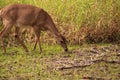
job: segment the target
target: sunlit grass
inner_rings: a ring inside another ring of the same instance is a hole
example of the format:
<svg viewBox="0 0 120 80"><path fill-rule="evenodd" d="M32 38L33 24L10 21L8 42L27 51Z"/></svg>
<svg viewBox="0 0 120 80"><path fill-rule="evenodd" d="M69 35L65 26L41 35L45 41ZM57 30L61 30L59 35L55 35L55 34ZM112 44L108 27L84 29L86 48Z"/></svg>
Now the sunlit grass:
<svg viewBox="0 0 120 80"><path fill-rule="evenodd" d="M39 7L43 8L50 13L55 20L56 21L60 21L60 23L64 24L62 25L69 24L75 24L75 26L79 27L83 26L83 22L85 22L85 25L94 26L95 26L95 27L99 25L104 26L108 24L110 24L108 23L114 19L119 16L120 11L119 10L120 4L119 6L120 2L119 0L113 1L115 0L105 0L107 1L101 0L74 0L76 1L70 0L56 0L58 1L54 0L0 0L0 4L1 4L0 6L2 7L9 4L17 3L21 3L35 5ZM101 19L102 21L100 24Z"/></svg>
<svg viewBox="0 0 120 80"><path fill-rule="evenodd" d="M56 26L60 32L60 33L64 34L64 35L70 43L74 43L74 41L76 42L79 40L81 40L81 36L79 36L81 32L80 29L82 27L88 27L88 29L91 27L96 30L92 32L96 32L95 34L101 34L102 38L101 42L104 41L106 42L109 41L107 36L113 37L114 35L113 35L111 30L109 32L109 29L112 29L114 33L114 29L119 31L119 30L115 28L118 28L120 24L120 0L85 0L50 0L0 0L0 6L1 8L10 4L18 3L25 4L35 5L36 6L42 8L50 14L53 19L54 23L55 21ZM117 41L120 35L116 33L115 36L115 37L118 37L112 41L117 39ZM97 39L96 37L94 38L94 33L93 36L91 31L90 33L91 35L94 40ZM103 33L98 29L102 29L101 28L106 30L101 30L105 32ZM83 35L85 35L90 36L86 34L88 33L88 32ZM84 30L83 32L87 31L88 30ZM100 41L95 41L98 42ZM115 31L116 32L118 31ZM107 35L106 34L107 32Z"/></svg>

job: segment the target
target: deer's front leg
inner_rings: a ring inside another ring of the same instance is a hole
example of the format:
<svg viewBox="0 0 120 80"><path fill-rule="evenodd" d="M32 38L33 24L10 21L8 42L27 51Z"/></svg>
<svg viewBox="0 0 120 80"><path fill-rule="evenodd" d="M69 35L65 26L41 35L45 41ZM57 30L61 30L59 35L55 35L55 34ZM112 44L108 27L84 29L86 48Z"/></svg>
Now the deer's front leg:
<svg viewBox="0 0 120 80"><path fill-rule="evenodd" d="M34 26L33 29L35 33L36 37L36 41L34 47L33 51L34 49L35 51L36 47L36 46L38 42L40 52L41 54L42 50L40 38L40 34L41 32L39 26Z"/></svg>

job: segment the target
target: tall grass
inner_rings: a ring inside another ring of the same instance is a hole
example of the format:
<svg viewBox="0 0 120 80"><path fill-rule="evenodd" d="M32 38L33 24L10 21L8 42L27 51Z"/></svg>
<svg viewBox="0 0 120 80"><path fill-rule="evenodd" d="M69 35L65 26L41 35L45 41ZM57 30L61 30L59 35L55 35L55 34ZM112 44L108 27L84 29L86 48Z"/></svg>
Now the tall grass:
<svg viewBox="0 0 120 80"><path fill-rule="evenodd" d="M81 27L93 27L95 29L101 28L101 27L106 29L108 30L109 28L107 27L119 27L120 23L120 0L0 0L0 7L3 7L9 4L18 3L29 4L37 6L43 8L51 15L54 20L55 23L61 32L61 33L65 35L69 42L70 41L72 43L78 43L80 39L81 39L81 36L79 36ZM88 32L86 32L85 35L87 35ZM119 36L119 34L115 34L118 36ZM98 33L100 32L97 32L94 34ZM104 35L104 33L100 35ZM104 39L106 37L102 38ZM101 40L103 41L105 40ZM78 42L76 42L77 40Z"/></svg>

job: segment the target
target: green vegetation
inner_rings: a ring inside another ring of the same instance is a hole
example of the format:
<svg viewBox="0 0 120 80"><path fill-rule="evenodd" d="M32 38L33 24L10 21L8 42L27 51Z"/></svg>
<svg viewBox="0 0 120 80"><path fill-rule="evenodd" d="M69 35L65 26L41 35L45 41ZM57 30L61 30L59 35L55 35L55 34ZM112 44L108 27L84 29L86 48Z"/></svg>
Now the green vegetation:
<svg viewBox="0 0 120 80"><path fill-rule="evenodd" d="M120 0L74 0L76 1L72 0L0 0L0 7L3 7L9 4L18 3L29 4L37 6L42 8L46 10L52 17L55 23L62 34L66 37L68 42L72 44L79 44L85 42L111 42L118 41L120 38L120 32L119 28L120 22ZM48 38L48 34L47 33L45 37L42 38L47 42L49 42L49 39L45 39ZM54 40L53 38L52 42L50 40L50 43L56 42ZM81 27L83 28L85 29L81 29ZM28 36L30 36L29 34Z"/></svg>
<svg viewBox="0 0 120 80"><path fill-rule="evenodd" d="M77 27L81 27L81 25L83 26L87 25L85 26L95 26L93 27L100 26L104 26L110 24L110 22L117 18L119 19L117 20L120 20L119 17L120 17L119 12L120 14L120 1L118 0L105 0L107 1L101 0L83 0L85 1L79 0L74 1L72 0L8 0L10 1L6 0L1 0L0 3L1 3L1 7L3 7L9 4L17 3L21 3L34 5L42 8L49 12L52 16L53 18L54 16L55 21L60 21L57 23L60 23L62 25L67 25L65 24L70 25L68 24L72 25L72 24Z"/></svg>
<svg viewBox="0 0 120 80"><path fill-rule="evenodd" d="M32 48L35 41L35 37L33 33L30 29L26 30L22 29L23 34L21 36L23 37L21 37L27 45L30 51L29 53L25 53L23 49L21 47L15 46L18 45L14 39L14 37L11 37L13 34L14 29L9 32L5 37L6 38L7 54L3 54L2 52L1 45L0 46L0 80L78 80L83 79L98 80L116 80L120 79L120 61L119 57L120 57L119 51L120 47L118 45L114 44L108 44L105 42L114 42L120 40L120 26L119 28L120 22L120 0L0 0L0 8L1 8L10 4L18 3L36 5L34 6L40 7L46 10L52 17L57 27L62 34L66 37L68 45L70 52L66 53L64 53L62 49L58 44L57 46L55 38L53 38L53 35L48 32L42 33L41 38L42 43L43 53L39 54L39 50L38 48L34 51L32 51ZM86 43L100 43L102 42L104 44L96 44L90 45ZM0 22L0 24L0 31L2 27ZM84 44L81 47L80 44ZM27 33L31 33L32 34L27 34Z"/></svg>
<svg viewBox="0 0 120 80"><path fill-rule="evenodd" d="M83 79L98 80L96 79L108 80L112 79L113 80L117 80L119 79L120 69L119 64L120 64L119 60L119 56L118 56L116 51L120 48L116 45L109 44L105 45L97 44L99 45L85 45L81 47L81 48L78 46L73 46L69 47L72 54L67 54L62 52L60 48L55 45L51 46L47 46L50 48L45 48L47 47L43 46L44 52L41 54L38 53L37 50L35 52L27 53L25 53L19 46L17 49L14 47L11 48L7 54L4 54L0 53L0 80L42 80L78 80ZM15 51L19 48L18 52ZM77 50L73 50L75 49L77 49ZM80 48L80 49L79 49L76 48ZM57 48L57 52L56 50Z"/></svg>

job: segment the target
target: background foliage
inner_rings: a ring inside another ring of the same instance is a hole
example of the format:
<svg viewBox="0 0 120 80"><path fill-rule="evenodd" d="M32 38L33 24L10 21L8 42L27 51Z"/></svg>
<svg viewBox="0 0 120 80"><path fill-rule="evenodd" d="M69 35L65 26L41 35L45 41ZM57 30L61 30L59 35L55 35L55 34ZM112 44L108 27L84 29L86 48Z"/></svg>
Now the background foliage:
<svg viewBox="0 0 120 80"><path fill-rule="evenodd" d="M84 42L109 42L118 41L120 38L120 31L119 27L120 23L120 0L0 0L0 6L1 8L10 4L17 3L29 4L37 6L42 8L46 10L52 17L56 25L61 33L66 37L68 42L71 44L80 44ZM24 30L20 33L25 36L23 37L25 41L34 42L34 36L31 29L26 29L28 30ZM54 44L57 42L51 36L50 38L48 37L53 35L52 34L43 32L42 37L42 42L45 42ZM23 34L27 32L26 31L30 33L31 31L31 34ZM11 34L13 34L12 32Z"/></svg>

